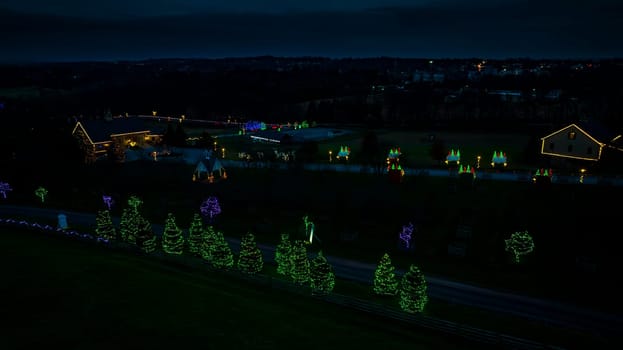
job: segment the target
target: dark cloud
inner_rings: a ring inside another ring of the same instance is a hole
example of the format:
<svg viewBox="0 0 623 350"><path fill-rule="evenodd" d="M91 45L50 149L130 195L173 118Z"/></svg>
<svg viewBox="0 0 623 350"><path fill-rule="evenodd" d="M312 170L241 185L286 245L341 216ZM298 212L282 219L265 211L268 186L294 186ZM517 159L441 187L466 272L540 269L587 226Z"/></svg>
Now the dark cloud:
<svg viewBox="0 0 623 350"><path fill-rule="evenodd" d="M305 55L343 57L374 56L425 57L558 57L562 58L623 56L623 46L619 35L619 19L623 17L623 7L617 2L601 0L577 6L571 6L572 2L552 1L526 1L504 6L491 2L484 6L465 5L465 1L455 6L395 7L381 7L357 11L331 11L272 13L212 13L200 12L196 14L129 19L82 19L57 16L8 13L0 14L0 31L10 34L0 37L6 60L24 60L139 59L161 57L209 57L275 55L296 56Z"/></svg>

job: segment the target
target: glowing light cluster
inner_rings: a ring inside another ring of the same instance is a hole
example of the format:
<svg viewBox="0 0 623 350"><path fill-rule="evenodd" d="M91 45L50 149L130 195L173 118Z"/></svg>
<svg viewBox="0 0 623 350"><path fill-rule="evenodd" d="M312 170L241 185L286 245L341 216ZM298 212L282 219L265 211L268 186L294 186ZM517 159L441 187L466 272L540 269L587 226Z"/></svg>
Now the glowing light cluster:
<svg viewBox="0 0 623 350"><path fill-rule="evenodd" d="M494 151L493 154L491 162L491 166L501 166L499 165L506 167L507 165L507 158L506 153L505 153L501 151Z"/></svg>
<svg viewBox="0 0 623 350"><path fill-rule="evenodd" d="M244 130L249 131L255 131L262 130L266 130L266 125L264 122L256 121L249 121L244 124Z"/></svg>
<svg viewBox="0 0 623 350"><path fill-rule="evenodd" d="M448 164L452 163L459 164L460 164L460 160L461 156L460 154L460 150L457 149L456 151L453 149L451 149L446 157L445 163Z"/></svg>
<svg viewBox="0 0 623 350"><path fill-rule="evenodd" d="M476 177L475 168L468 165L464 167L463 165L460 165L458 169L458 173L459 175L466 174L471 174L474 178Z"/></svg>
<svg viewBox="0 0 623 350"><path fill-rule="evenodd" d="M9 183L4 182L0 182L0 193L5 200L7 197L7 192L13 191Z"/></svg>
<svg viewBox="0 0 623 350"><path fill-rule="evenodd" d="M341 146L339 151L336 157L338 160L342 158L343 158L346 160L348 160L351 152L350 147L345 146Z"/></svg>
<svg viewBox="0 0 623 350"><path fill-rule="evenodd" d="M395 148L390 148L387 158L390 159L395 159L400 157L401 155L401 151L399 147Z"/></svg>
<svg viewBox="0 0 623 350"><path fill-rule="evenodd" d="M387 159L387 169L390 180L395 183L400 183L405 173L399 162L400 162L400 158L401 154L400 148L390 148Z"/></svg>

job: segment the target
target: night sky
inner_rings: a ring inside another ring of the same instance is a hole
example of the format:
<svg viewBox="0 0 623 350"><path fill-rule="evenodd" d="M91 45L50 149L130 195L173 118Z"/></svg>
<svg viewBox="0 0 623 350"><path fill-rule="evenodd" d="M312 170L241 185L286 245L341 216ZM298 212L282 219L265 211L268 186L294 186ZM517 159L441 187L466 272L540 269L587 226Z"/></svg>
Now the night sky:
<svg viewBox="0 0 623 350"><path fill-rule="evenodd" d="M151 58L211 58L267 55L280 56L371 57L385 56L423 58L512 58L519 57L542 58L602 58L623 57L623 38L622 34L623 1L617 0L525 0L318 0L306 2L302 0L149 0L0 0L0 61L53 61L146 59Z"/></svg>

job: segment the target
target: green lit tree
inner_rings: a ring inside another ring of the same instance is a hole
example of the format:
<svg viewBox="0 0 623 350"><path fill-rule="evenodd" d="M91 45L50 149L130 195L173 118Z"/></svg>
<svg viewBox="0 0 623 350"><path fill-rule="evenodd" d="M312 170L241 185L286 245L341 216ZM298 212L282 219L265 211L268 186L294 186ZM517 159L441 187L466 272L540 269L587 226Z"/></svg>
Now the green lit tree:
<svg viewBox="0 0 623 350"><path fill-rule="evenodd" d="M212 260L211 253L212 249L216 243L217 237L216 233L213 226L208 226L202 231L201 242L199 249L199 253L201 257L205 260L210 261Z"/></svg>
<svg viewBox="0 0 623 350"><path fill-rule="evenodd" d="M389 255L386 252L381 259L375 271L373 285L373 290L375 294L382 295L390 295L392 296L396 294L398 285L398 280L394 272L395 269L391 262Z"/></svg>
<svg viewBox="0 0 623 350"><path fill-rule="evenodd" d="M137 196L133 195L128 198L128 205L132 208L137 212L138 212L138 207L144 202Z"/></svg>
<svg viewBox="0 0 623 350"><path fill-rule="evenodd" d="M308 283L310 278L310 264L309 259L307 255L307 249L306 242L298 240L294 242L293 247L292 253L290 256L291 271L290 275L293 280L295 284L302 285Z"/></svg>
<svg viewBox="0 0 623 350"><path fill-rule="evenodd" d="M42 187L38 187L35 191L35 195L40 199L43 204L48 194L48 190L46 188Z"/></svg>
<svg viewBox="0 0 623 350"><path fill-rule="evenodd" d="M513 261L516 263L520 263L523 256L527 255L533 252L534 248L534 243L532 238L530 234L526 231L513 233L509 239L505 240L505 250L513 255Z"/></svg>
<svg viewBox="0 0 623 350"><path fill-rule="evenodd" d="M137 246L145 253L150 253L154 252L157 248L157 238L153 232L150 222L140 215L138 218L136 242Z"/></svg>
<svg viewBox="0 0 623 350"><path fill-rule="evenodd" d="M328 294L333 290L335 282L335 275L332 267L320 251L315 258L311 261L310 272L310 282L313 294L318 295L324 295Z"/></svg>
<svg viewBox="0 0 623 350"><path fill-rule="evenodd" d="M192 220L188 233L188 242L189 252L193 255L200 255L201 245L204 233L204 226L202 217L199 213L195 213Z"/></svg>
<svg viewBox="0 0 623 350"><path fill-rule="evenodd" d="M102 210L97 213L96 219L96 234L100 237L108 240L112 240L116 238L115 230L111 218L109 210Z"/></svg>
<svg viewBox="0 0 623 350"><path fill-rule="evenodd" d="M238 260L237 264L240 271L244 273L253 274L257 273L261 271L263 267L263 258L262 253L257 244L255 240L255 236L249 232L242 237L240 245L240 251Z"/></svg>
<svg viewBox="0 0 623 350"><path fill-rule="evenodd" d="M162 247L165 252L169 254L176 254L178 255L183 253L184 239L182 234L182 230L178 227L175 221L175 218L172 213L168 213L162 238Z"/></svg>
<svg viewBox="0 0 623 350"><path fill-rule="evenodd" d="M400 282L399 291L399 304L402 309L403 310L410 313L415 313L422 312L428 301L427 290L427 283L423 274L417 266L411 265L408 271L403 276Z"/></svg>
<svg viewBox="0 0 623 350"><path fill-rule="evenodd" d="M225 239L223 233L219 231L216 231L214 244L210 248L210 260L213 266L219 268L224 269L228 269L234 266L233 254L231 248Z"/></svg>
<svg viewBox="0 0 623 350"><path fill-rule="evenodd" d="M119 225L120 236L122 241L128 242L134 244L136 243L136 238L138 230L139 219L139 215L137 211L132 208L125 208L122 213Z"/></svg>
<svg viewBox="0 0 623 350"><path fill-rule="evenodd" d="M289 239L289 234L281 234L281 239L280 243L276 246L275 257L275 261L277 264L277 271L279 274L289 276L291 269L290 257L292 252L292 244Z"/></svg>

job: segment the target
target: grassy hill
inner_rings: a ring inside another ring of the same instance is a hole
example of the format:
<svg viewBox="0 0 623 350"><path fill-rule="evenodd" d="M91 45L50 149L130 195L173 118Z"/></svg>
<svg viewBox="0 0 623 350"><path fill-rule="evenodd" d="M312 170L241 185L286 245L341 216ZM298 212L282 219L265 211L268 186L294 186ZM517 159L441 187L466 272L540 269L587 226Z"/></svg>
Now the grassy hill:
<svg viewBox="0 0 623 350"><path fill-rule="evenodd" d="M4 339L13 348L41 345L58 345L91 349L115 346L162 348L199 345L203 348L268 349L288 348L307 349L327 348L394 349L413 347L420 349L458 349L481 348L428 331L412 329L403 324L392 322L324 303L314 299L264 288L214 272L181 270L144 257L125 254L80 242L23 231L2 228L0 263L4 277L0 290L3 296L4 333L12 336Z"/></svg>

